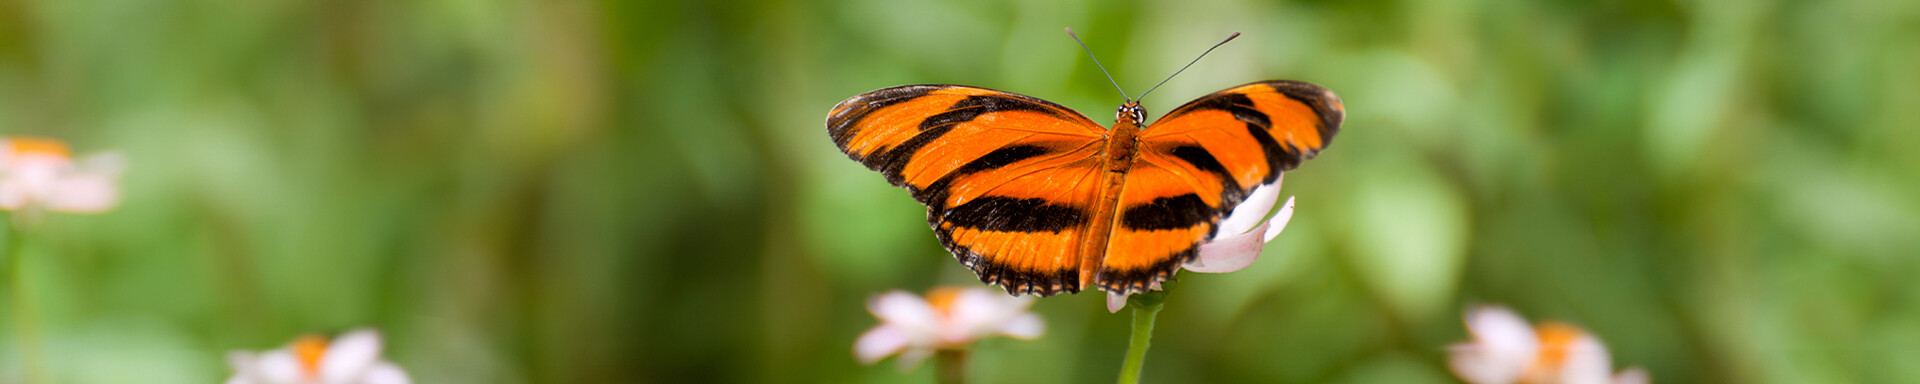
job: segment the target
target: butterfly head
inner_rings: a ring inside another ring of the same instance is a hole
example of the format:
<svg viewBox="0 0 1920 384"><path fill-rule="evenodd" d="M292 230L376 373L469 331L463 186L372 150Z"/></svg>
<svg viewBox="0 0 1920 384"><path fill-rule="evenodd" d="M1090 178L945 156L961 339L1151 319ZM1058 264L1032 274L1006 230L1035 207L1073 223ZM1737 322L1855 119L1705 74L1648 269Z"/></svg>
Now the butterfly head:
<svg viewBox="0 0 1920 384"><path fill-rule="evenodd" d="M1116 114L1116 123L1121 124L1129 123L1136 125L1143 124L1146 112L1143 107L1141 107L1137 101L1128 101L1119 108Z"/></svg>

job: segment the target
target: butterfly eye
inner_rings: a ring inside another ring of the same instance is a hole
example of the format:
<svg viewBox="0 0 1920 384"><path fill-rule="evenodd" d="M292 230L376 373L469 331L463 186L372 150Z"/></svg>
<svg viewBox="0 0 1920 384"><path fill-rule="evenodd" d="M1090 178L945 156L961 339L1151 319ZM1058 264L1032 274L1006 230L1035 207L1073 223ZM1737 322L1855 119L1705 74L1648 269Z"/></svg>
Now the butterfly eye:
<svg viewBox="0 0 1920 384"><path fill-rule="evenodd" d="M1121 106L1117 112L1116 117L1116 121L1131 121L1137 124L1143 121L1145 113L1144 109L1135 103L1128 103Z"/></svg>

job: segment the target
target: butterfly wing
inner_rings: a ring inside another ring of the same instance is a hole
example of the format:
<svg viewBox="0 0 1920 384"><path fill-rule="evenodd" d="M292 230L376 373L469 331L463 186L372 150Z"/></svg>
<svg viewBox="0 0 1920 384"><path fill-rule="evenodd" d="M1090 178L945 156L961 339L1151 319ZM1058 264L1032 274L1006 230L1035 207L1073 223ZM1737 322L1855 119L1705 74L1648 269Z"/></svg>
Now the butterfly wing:
<svg viewBox="0 0 1920 384"><path fill-rule="evenodd" d="M1118 200L1120 210L1101 266L1097 271L1093 283L1113 292L1138 292L1170 277L1179 265L1195 255L1199 243L1213 237L1220 221L1257 186L1273 183L1283 171L1293 169L1325 148L1337 131L1345 113L1337 95L1318 85L1295 81L1261 81L1217 92L1182 105L1147 127L1140 137L1139 158L1135 161Z"/></svg>
<svg viewBox="0 0 1920 384"><path fill-rule="evenodd" d="M1079 292L1080 248L1099 193L1100 156L1105 150L1107 131L1083 115L1056 104L1027 96L980 88L950 85L908 85L877 90L850 98L833 107L826 124L832 139L849 157L882 174L893 185L903 187L928 208L928 221L945 247L985 282L1000 284L1011 293L1031 293L1047 296L1059 292Z"/></svg>

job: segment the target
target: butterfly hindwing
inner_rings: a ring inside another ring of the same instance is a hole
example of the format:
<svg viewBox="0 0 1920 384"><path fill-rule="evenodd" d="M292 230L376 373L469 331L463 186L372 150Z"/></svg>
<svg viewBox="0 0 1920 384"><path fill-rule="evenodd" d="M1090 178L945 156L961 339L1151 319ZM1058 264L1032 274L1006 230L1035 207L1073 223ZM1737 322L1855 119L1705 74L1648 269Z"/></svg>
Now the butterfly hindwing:
<svg viewBox="0 0 1920 384"><path fill-rule="evenodd" d="M1002 285L1010 292L1046 295L1079 291L1080 247L1099 195L1100 157L1107 136L1105 129L1075 111L1036 98L980 88L950 85L909 85L872 91L836 104L826 121L830 136L849 157L884 175L893 184L907 189L929 209L928 220L944 246L985 281Z"/></svg>
<svg viewBox="0 0 1920 384"><path fill-rule="evenodd" d="M1171 277L1181 264L1196 255L1199 244L1214 236L1220 221L1256 187L1274 182L1281 172L1292 169L1324 149L1338 129L1345 112L1336 94L1314 84L1294 81L1262 81L1227 89L1185 104L1148 126L1141 134L1137 157L1118 200L1118 215L1094 284L1113 292L1140 292L1155 283Z"/></svg>

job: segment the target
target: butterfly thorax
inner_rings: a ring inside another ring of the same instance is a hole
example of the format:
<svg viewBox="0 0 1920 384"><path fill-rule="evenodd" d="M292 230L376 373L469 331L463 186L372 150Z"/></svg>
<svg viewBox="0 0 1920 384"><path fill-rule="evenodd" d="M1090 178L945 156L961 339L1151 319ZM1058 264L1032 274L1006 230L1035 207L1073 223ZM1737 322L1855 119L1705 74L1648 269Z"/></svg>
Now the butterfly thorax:
<svg viewBox="0 0 1920 384"><path fill-rule="evenodd" d="M1111 136L1109 141L1106 162L1107 168L1110 172L1119 173L1125 173L1130 169L1133 162L1138 144L1137 135L1142 129L1142 121L1145 115L1144 109L1136 101L1128 101L1121 106L1116 113L1116 122L1110 131Z"/></svg>

